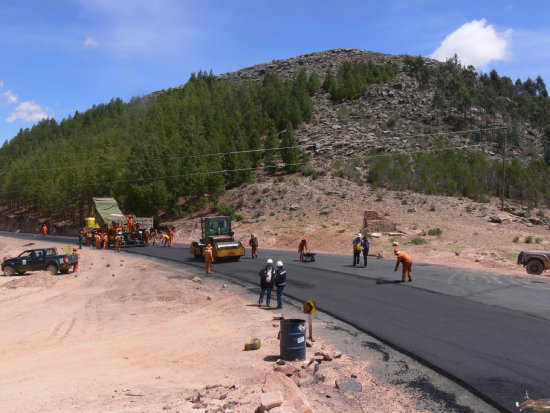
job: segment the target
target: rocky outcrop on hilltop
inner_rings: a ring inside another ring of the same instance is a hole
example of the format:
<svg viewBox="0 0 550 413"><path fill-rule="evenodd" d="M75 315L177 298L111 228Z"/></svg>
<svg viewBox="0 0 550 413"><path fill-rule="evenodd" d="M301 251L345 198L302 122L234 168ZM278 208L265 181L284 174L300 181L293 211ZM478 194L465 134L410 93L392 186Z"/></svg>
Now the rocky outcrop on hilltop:
<svg viewBox="0 0 550 413"><path fill-rule="evenodd" d="M310 121L295 131L296 140L303 145L315 163L366 156L373 149L383 152L406 151L420 151L430 149L436 141L447 147L462 147L472 150L483 149L489 157L500 158L503 152L496 143L496 130L491 130L478 133L468 132L456 133L456 118L465 121L465 116L453 107L437 110L433 108L435 85L421 89L417 79L404 70L405 55L392 55L356 49L334 49L328 51L312 53L283 60L276 60L222 75L218 78L233 81L249 80L261 81L267 73L274 73L283 79L293 78L302 68L309 74L316 71L322 82L329 68L334 74L345 61L371 61L376 64L393 64L399 68L397 76L389 84L374 84L367 87L359 98L335 103L329 99L329 94L321 90L313 97L315 111ZM542 133L526 122L520 126L522 134L522 145L508 147L508 157L542 156ZM469 112L465 126L460 131L496 127L504 125L504 119L498 114L487 114L483 108L473 106ZM431 59L425 59L424 64L431 67L442 63Z"/></svg>

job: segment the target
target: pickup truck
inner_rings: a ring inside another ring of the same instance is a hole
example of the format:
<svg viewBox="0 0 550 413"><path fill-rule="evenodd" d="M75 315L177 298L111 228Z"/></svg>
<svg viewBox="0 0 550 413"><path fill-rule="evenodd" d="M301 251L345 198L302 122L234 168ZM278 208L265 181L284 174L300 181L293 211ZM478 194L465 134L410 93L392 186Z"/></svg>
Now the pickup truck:
<svg viewBox="0 0 550 413"><path fill-rule="evenodd" d="M78 254L68 254L58 255L56 248L43 248L39 249L26 250L14 258L5 259L2 264L1 268L5 276L12 276L16 273L23 274L28 271L34 271L45 270L54 275L59 272L63 274L69 272L69 269L78 263Z"/></svg>
<svg viewBox="0 0 550 413"><path fill-rule="evenodd" d="M545 270L550 269L550 251L529 250L531 251L521 251L518 257L517 264L524 266L529 274L539 275L543 273Z"/></svg>

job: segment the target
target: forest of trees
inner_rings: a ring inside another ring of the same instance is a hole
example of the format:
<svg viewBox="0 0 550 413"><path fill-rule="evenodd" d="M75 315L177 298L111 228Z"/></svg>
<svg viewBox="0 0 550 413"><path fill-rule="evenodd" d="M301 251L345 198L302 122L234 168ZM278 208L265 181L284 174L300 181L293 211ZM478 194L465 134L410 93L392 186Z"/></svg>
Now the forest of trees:
<svg viewBox="0 0 550 413"><path fill-rule="evenodd" d="M115 99L62 120L44 119L30 129L22 130L0 148L0 202L15 207L33 207L43 213L61 211L82 217L92 197L113 195L126 211L141 215L157 215L160 210L174 217L215 200L225 189L238 186L253 179L253 170L261 166L268 172L299 170L308 158L297 147L294 131L302 123L311 119L313 111L312 97L322 89L334 103L359 98L370 84L391 82L399 72L396 65L377 65L371 62L345 62L334 74L329 70L322 81L317 73L298 72L292 80L283 80L273 73L267 73L262 82L221 80L211 73L201 72L192 75L185 85L126 102ZM405 56L403 69L416 80L420 90L431 90L433 110L442 114L445 129L456 130L496 125L475 123L472 108L481 108L488 115L503 119L509 130L497 142L522 146L522 124L528 123L538 129L544 137L545 154L542 160L534 159L509 160L506 169L506 197L536 203L541 199L550 200L546 184L550 174L550 100L543 78L512 81L494 71L480 75L471 67L463 67L455 58L441 64L427 64L424 58ZM487 159L482 152L442 151L433 153L380 157L368 162L368 180L376 185L392 188L479 198L488 195L497 195L500 190L501 164ZM462 115L458 117L448 116L450 107ZM474 140L485 140L486 135L473 135Z"/></svg>
<svg viewBox="0 0 550 413"><path fill-rule="evenodd" d="M397 73L397 67L391 64L381 65L376 65L370 61L366 62L351 62L347 61L342 64L334 77L330 69L327 72L322 87L326 92L329 92L331 100L337 102L346 99L357 99L369 84L388 83L394 78Z"/></svg>
<svg viewBox="0 0 550 413"><path fill-rule="evenodd" d="M155 215L160 209L177 216L183 213L180 200L185 200L190 208L194 202L204 202L203 195L207 194L213 199L226 188L240 185L252 177L252 169L263 165L273 171L282 166L292 172L304 158L296 146L293 129L311 116L313 108L311 97L320 87L319 76L300 71L292 81L283 81L275 75L267 73L263 83L222 81L211 73L201 72L192 75L183 87L164 91L154 96L132 99L128 104L116 99L58 122L53 119L43 120L30 129L23 130L0 149L0 201L35 207L43 212L62 211L80 212L93 196L114 196L126 210L141 215ZM281 147L287 149L263 151Z"/></svg>
<svg viewBox="0 0 550 413"><path fill-rule="evenodd" d="M446 150L387 156L377 156L367 160L369 166L368 181L375 185L396 190L408 190L425 193L467 197L476 200L488 200L487 196L500 196L502 192L502 161L488 159L483 151L468 152L464 150L448 149ZM526 165L515 158L505 164L504 196L508 199L514 199L523 204L530 204L534 206L550 205L550 167L542 160L534 160Z"/></svg>

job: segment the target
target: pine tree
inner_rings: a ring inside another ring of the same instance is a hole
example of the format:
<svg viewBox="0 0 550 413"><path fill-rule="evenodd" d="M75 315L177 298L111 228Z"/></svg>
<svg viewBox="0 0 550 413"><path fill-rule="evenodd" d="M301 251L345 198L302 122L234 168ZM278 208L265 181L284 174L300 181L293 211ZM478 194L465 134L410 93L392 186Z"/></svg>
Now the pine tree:
<svg viewBox="0 0 550 413"><path fill-rule="evenodd" d="M300 153L299 149L294 146L298 145L293 133L292 123L287 123L287 126L282 138L281 147L282 147L281 154L282 160L285 164L285 170L291 172L295 172L299 169L299 165L294 165L299 162L299 157Z"/></svg>

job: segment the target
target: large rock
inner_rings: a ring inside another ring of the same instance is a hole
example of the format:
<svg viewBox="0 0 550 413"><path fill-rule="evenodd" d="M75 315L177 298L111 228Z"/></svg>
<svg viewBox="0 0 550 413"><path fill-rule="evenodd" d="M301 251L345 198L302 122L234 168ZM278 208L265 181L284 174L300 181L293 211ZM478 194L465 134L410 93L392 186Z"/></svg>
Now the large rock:
<svg viewBox="0 0 550 413"><path fill-rule="evenodd" d="M288 364L284 364L286 365L277 365L274 367L274 371L282 373L287 376L291 376L297 372L298 372L298 369L292 365Z"/></svg>
<svg viewBox="0 0 550 413"><path fill-rule="evenodd" d="M276 391L272 392L260 393L260 411L263 412L268 411L276 407L280 406L283 402L283 396L281 391Z"/></svg>
<svg viewBox="0 0 550 413"><path fill-rule="evenodd" d="M361 392L362 390L362 385L358 382L355 380L351 378L344 378L336 380L336 386L339 390L343 391L356 392Z"/></svg>
<svg viewBox="0 0 550 413"><path fill-rule="evenodd" d="M263 393L279 391L283 394L283 403L281 407L291 407L297 413L314 413L306 397L292 380L284 375L274 372L266 373L264 384L262 390Z"/></svg>

